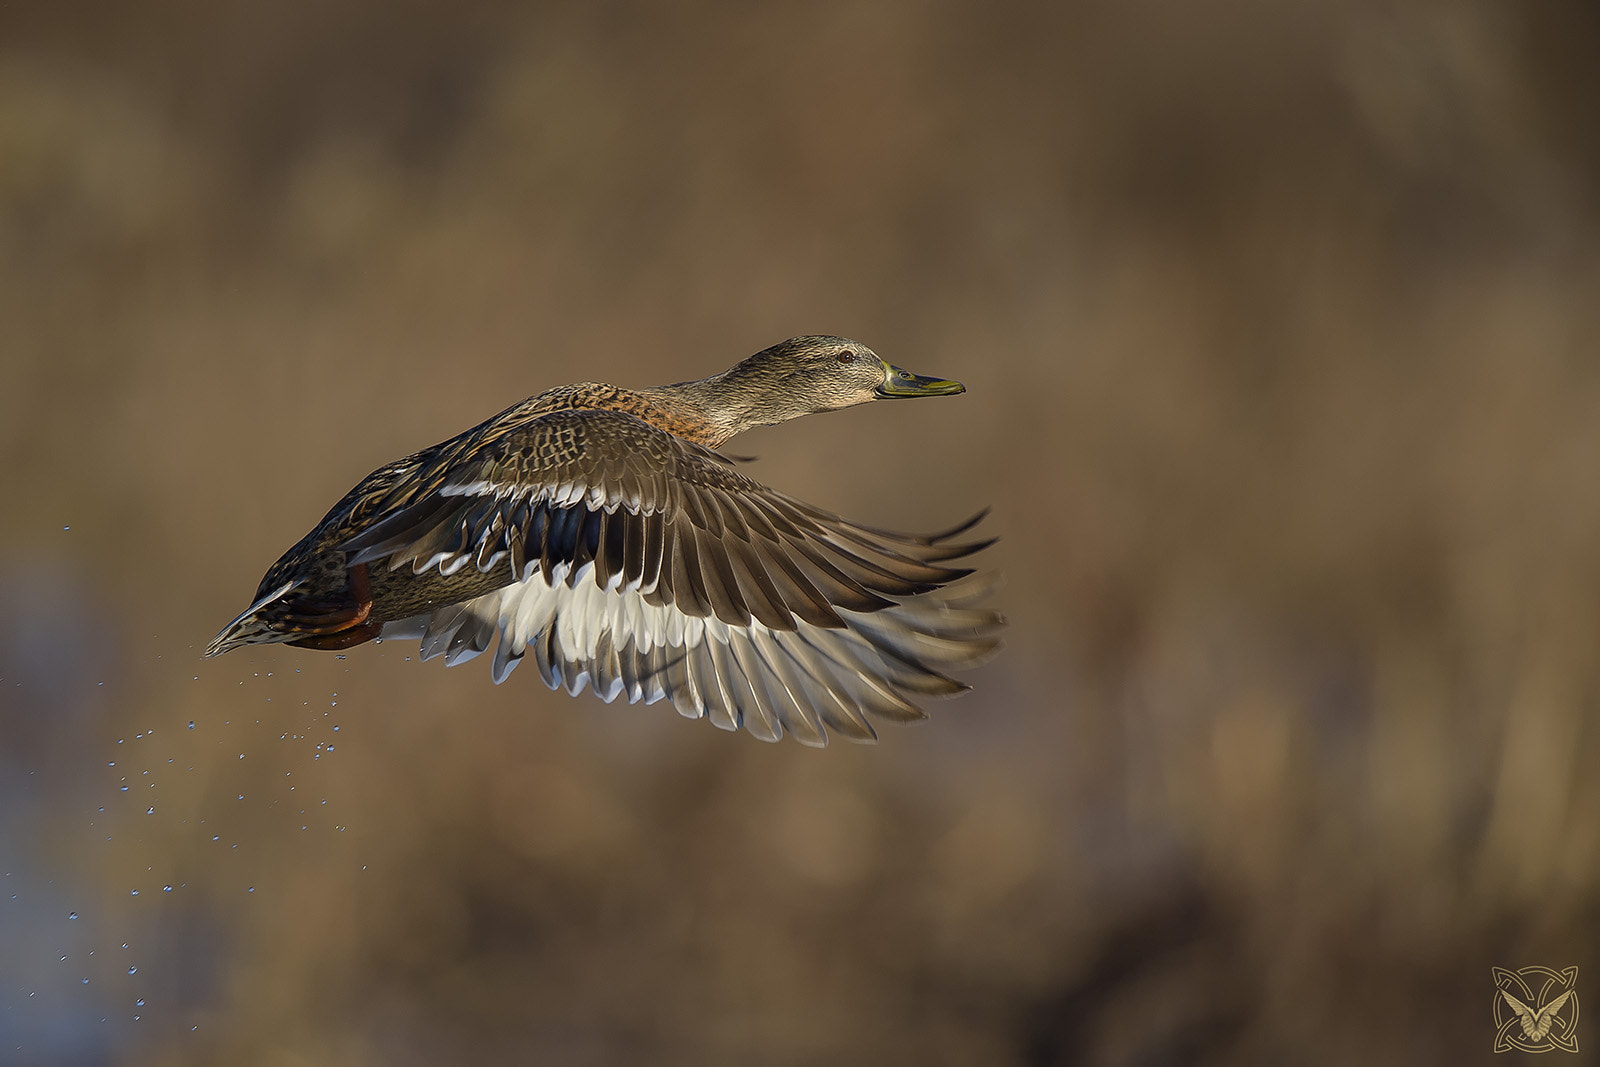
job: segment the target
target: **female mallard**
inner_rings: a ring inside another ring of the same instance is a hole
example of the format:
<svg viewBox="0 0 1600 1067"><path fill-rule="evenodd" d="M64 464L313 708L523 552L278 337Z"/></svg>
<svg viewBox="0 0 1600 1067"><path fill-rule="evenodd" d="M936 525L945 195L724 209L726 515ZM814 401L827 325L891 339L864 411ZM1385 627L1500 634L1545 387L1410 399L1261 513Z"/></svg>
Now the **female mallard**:
<svg viewBox="0 0 1600 1067"><path fill-rule="evenodd" d="M420 637L422 659L442 654L450 666L486 651L498 631L492 676L502 682L530 649L546 684L577 695L588 681L606 702L626 691L630 702L670 698L682 714L775 741L785 729L805 744L826 744L826 726L856 741L876 739L864 713L902 721L925 717L911 698L965 690L944 672L974 665L995 649L1002 619L972 604L990 589L986 581L949 584L973 572L946 565L993 542L951 543L983 515L942 534L918 537L861 526L775 491L739 473L715 449L744 429L879 399L957 394L964 386L894 368L862 344L829 335L791 338L707 379L633 391L593 382L559 387L526 400L458 436L375 471L342 498L312 531L268 569L253 604L210 643L207 657L244 645L281 642L316 649L341 649L380 637Z"/></svg>

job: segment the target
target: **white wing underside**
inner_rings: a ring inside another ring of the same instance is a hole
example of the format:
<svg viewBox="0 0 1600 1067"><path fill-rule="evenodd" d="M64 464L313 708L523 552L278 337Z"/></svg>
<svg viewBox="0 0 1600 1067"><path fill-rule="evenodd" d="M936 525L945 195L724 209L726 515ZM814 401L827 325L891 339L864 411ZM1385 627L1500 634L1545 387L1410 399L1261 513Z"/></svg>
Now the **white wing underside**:
<svg viewBox="0 0 1600 1067"><path fill-rule="evenodd" d="M648 602L639 588L600 588L586 562L569 585L559 573L553 586L535 569L521 582L423 616L388 623L382 632L385 640L420 637L423 660L442 655L452 667L485 652L498 636L491 671L496 684L503 681L530 652L547 686L576 695L589 685L607 703L626 693L629 702L670 700L685 717L707 717L724 730L744 728L760 739L775 741L786 731L805 744L824 745L830 729L859 742L877 738L866 713L901 722L926 717L913 698L957 693L967 688L944 673L985 660L997 644L993 613L966 607L990 593L994 582L974 577L874 612L839 611L846 628L821 627L796 619L794 630L773 629L753 619L744 627Z"/></svg>

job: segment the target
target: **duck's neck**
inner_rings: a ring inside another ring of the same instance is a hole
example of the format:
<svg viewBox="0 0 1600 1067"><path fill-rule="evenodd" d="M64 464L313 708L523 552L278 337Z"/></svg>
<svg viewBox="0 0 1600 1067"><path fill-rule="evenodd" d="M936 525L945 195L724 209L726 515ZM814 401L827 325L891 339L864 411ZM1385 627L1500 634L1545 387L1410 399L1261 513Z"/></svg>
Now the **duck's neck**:
<svg viewBox="0 0 1600 1067"><path fill-rule="evenodd" d="M737 368L699 380L638 390L637 395L666 415L671 424L650 419L664 429L715 448L739 433L756 426L776 424L804 413L789 410L752 381L746 381Z"/></svg>

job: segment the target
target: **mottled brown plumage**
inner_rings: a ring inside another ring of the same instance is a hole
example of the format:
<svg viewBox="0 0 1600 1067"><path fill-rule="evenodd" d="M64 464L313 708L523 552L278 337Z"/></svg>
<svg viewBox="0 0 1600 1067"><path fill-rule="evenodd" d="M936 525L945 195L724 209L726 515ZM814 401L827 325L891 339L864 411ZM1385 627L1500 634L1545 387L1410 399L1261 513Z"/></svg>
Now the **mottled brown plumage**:
<svg viewBox="0 0 1600 1067"><path fill-rule="evenodd" d="M672 699L681 711L775 739L784 728L809 743L823 743L827 726L861 740L875 736L861 712L902 719L922 716L907 696L949 693L965 688L943 672L981 660L996 645L999 617L968 603L984 589L951 589L969 570L948 565L988 544L951 542L977 519L943 535L916 537L862 526L783 495L745 476L714 449L743 429L882 398L960 393L960 383L919 377L889 366L862 345L836 337L803 337L772 347L711 378L638 391L593 382L559 387L519 403L463 434L374 471L341 499L311 532L268 569L253 604L208 647L208 657L247 644L279 642L328 650L410 631L423 639L423 658L443 653L451 664L486 650L498 634L497 682L531 650L546 682L576 692L589 682L603 698Z"/></svg>

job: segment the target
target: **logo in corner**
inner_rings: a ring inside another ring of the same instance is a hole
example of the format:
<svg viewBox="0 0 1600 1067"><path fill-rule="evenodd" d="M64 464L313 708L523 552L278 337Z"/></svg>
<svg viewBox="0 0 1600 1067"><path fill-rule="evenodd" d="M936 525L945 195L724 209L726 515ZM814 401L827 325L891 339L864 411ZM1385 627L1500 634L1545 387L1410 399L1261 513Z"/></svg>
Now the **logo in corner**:
<svg viewBox="0 0 1600 1067"><path fill-rule="evenodd" d="M1493 999L1493 1012L1497 1030L1493 1051L1499 1053L1514 1049L1531 1053L1541 1053L1556 1050L1577 1053L1576 1029L1579 1016L1579 1001L1575 985L1578 969L1572 966L1558 972L1547 967L1532 966L1513 971L1498 967L1491 969L1496 989Z"/></svg>

